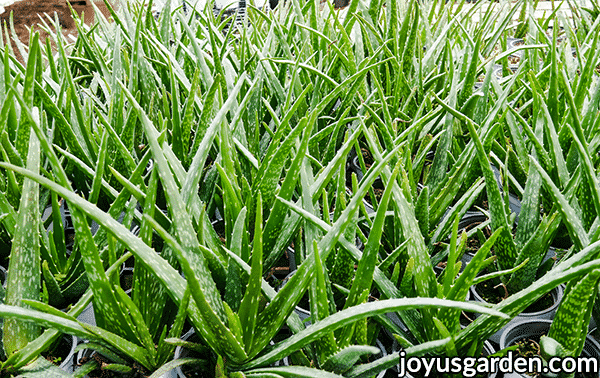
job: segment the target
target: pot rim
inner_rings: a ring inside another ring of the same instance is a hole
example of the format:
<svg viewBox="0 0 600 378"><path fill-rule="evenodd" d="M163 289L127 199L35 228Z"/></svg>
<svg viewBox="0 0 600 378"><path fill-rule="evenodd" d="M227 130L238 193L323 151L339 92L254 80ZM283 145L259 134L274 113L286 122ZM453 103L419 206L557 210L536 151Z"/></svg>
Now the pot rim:
<svg viewBox="0 0 600 378"><path fill-rule="evenodd" d="M515 316L532 319L545 315L554 311L557 309L561 302L564 290L562 285L559 285L549 291L552 295L554 299L553 305L543 310L534 312L522 312ZM469 289L472 293L474 299L479 302L489 304L489 302L485 301L479 294L475 288L476 285L472 285Z"/></svg>

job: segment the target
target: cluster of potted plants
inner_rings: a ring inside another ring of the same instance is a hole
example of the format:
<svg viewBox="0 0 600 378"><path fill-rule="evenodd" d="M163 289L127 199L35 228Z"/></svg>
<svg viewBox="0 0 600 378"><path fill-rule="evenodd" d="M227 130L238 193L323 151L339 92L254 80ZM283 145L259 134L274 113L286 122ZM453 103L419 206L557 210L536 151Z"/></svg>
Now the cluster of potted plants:
<svg viewBox="0 0 600 378"><path fill-rule="evenodd" d="M0 256L3 262L0 313L2 340L0 374L27 377L373 377L397 376L401 357L503 356L512 351L543 357L600 356L596 340L587 333L591 321L599 315L596 300L600 276L599 83L595 70L600 53L598 11L572 6L579 17L567 21L556 15L549 33L548 21L524 16L515 28L511 21L518 10L533 9L534 4L524 0L482 9L479 3L466 10L443 2L351 1L343 17L330 3L286 1L270 12L249 4L243 23L231 28L231 18L214 17L211 7L185 11L169 1L156 18L151 4L126 3L107 20L98 12L98 23L91 27L79 23L78 39L69 44L52 18L44 20L53 40L41 41L35 33L25 46L7 30L3 36L0 124ZM506 66L518 50L518 65L510 75L496 75L495 64ZM523 37L520 44L507 43L517 27ZM462 375L438 368L437 376ZM480 12L480 23L472 22L474 12ZM26 62L15 59L15 48Z"/></svg>

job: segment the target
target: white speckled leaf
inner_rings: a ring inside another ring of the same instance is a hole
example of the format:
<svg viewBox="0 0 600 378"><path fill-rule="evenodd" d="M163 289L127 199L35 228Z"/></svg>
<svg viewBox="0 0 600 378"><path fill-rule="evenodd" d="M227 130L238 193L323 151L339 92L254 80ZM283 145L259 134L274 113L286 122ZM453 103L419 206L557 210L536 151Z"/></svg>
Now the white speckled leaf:
<svg viewBox="0 0 600 378"><path fill-rule="evenodd" d="M12 245L10 262L6 282L6 289L5 304L10 305L20 306L23 299L39 300L41 287L40 244L39 237L40 218L39 209L39 185L33 179L24 179L22 193ZM22 348L39 335L41 331L38 325L13 318L4 320L3 344L8 356ZM27 168L34 172L38 172L40 164L40 145L36 135L31 133L29 141Z"/></svg>

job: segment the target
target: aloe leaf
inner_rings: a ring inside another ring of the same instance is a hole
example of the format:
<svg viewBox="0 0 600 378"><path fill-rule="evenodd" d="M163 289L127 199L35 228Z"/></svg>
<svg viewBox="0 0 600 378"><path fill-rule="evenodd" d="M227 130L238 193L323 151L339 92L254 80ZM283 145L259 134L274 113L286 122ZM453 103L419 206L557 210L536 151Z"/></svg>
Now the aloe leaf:
<svg viewBox="0 0 600 378"><path fill-rule="evenodd" d="M128 341L121 337L100 327L90 325L83 323L78 323L84 328L93 336L87 336L88 339L95 339L102 344L109 345L116 350L120 351L124 355L129 357L142 364L146 369L153 369L152 359L152 355L148 350ZM72 329L67 332L68 333L74 334Z"/></svg>
<svg viewBox="0 0 600 378"><path fill-rule="evenodd" d="M160 177L164 187L173 218L173 221L178 238L186 249L198 250L198 240L192 231L193 227L189 214L184 208L181 196L167 162L163 151L157 141L158 133L154 126L148 118L145 112L126 88L122 87L135 108L147 134ZM182 256L186 262L180 261L185 270L194 266L198 270L197 275L190 270L186 272L186 277L192 281L194 298L198 304L205 302L205 294L216 312L206 311L203 315L211 317L215 315L221 320L225 319L224 311L217 293L215 284L211 279L201 253L189 253L185 252ZM212 306L205 307L201 306L205 311ZM194 285L195 280L199 286ZM197 276L197 280L192 278Z"/></svg>
<svg viewBox="0 0 600 378"><path fill-rule="evenodd" d="M521 210L519 214L519 220L515 237L515 243L520 248L534 235L535 231L538 226L540 221L539 208L540 199L541 177L537 170L531 170L528 176L522 203Z"/></svg>
<svg viewBox="0 0 600 378"><path fill-rule="evenodd" d="M422 343L402 350L402 352L393 352L370 363L355 366L346 372L345 376L349 378L366 378L371 377L375 374L398 365L399 360L401 357L406 358L413 356L421 356L429 353L433 355L438 353L449 341L451 339L447 338L446 339L436 340Z"/></svg>
<svg viewBox="0 0 600 378"><path fill-rule="evenodd" d="M12 318L34 323L34 324L48 328L55 328L64 332L83 338L99 340L94 334L88 331L77 322L69 319L64 316L59 316L45 312L37 311L39 310L28 309L16 306L6 305L0 305L0 312L4 318Z"/></svg>
<svg viewBox="0 0 600 378"><path fill-rule="evenodd" d="M454 268L456 263L459 252L460 252L457 247L462 249L466 240L466 236L465 233L462 233L460 239L460 244L461 245L457 246L458 236L458 229L459 219L456 217L453 225L449 248L447 264L444 270L443 285L443 289L444 297L450 299L454 299L447 297L457 273Z"/></svg>
<svg viewBox="0 0 600 378"><path fill-rule="evenodd" d="M496 254L500 268L505 269L512 267L512 263L517 259L517 253L515 243L511 234L504 203L488 158L480 138L477 133L474 123L466 117L461 117L465 119L471 137L475 144L481 168L485 177L486 187L490 209L491 222L492 230L502 229L502 233L497 241L496 247ZM448 111L452 113L457 113L453 108L444 103L434 94L439 103Z"/></svg>
<svg viewBox="0 0 600 378"><path fill-rule="evenodd" d="M479 312L508 319L506 315L497 311L478 305L464 302L459 302L451 301L435 298L418 298L387 299L359 305L343 310L326 318L302 331L275 345L273 349L267 353L243 365L244 370L265 364L271 363L287 355L293 351L299 349L323 336L324 334L340 327L348 325L355 321L369 317L390 312L412 309L435 308L455 308L468 311Z"/></svg>
<svg viewBox="0 0 600 378"><path fill-rule="evenodd" d="M545 360L549 360L551 358L556 357L563 358L568 357L573 353L568 350L556 340L549 336L542 336L540 339L540 354Z"/></svg>
<svg viewBox="0 0 600 378"><path fill-rule="evenodd" d="M433 236L431 236L429 243L429 248L431 249L435 243L444 240L449 235L452 224L452 220L457 218L462 219L462 218L472 206L475 201L481 192L485 187L483 178L481 178L476 181L454 205L448 210L448 214L444 217L433 232Z"/></svg>
<svg viewBox="0 0 600 378"><path fill-rule="evenodd" d="M298 126L297 125L278 146L277 150L271 155L265 156L264 164L267 164L263 174L257 177L259 185L259 188L264 198L264 203L270 206L274 199L276 188L280 178L283 167L288 158L289 154L292 152L291 148L304 129Z"/></svg>
<svg viewBox="0 0 600 378"><path fill-rule="evenodd" d="M36 75L37 57L39 53L39 34L35 33L31 42L32 43L27 60L25 77L24 79L22 96L24 101L31 107L33 106L34 102L33 94L34 84L36 80L35 75ZM26 117L22 117L20 120L16 135L15 148L22 159L25 159L28 150L31 130L31 127Z"/></svg>
<svg viewBox="0 0 600 378"><path fill-rule="evenodd" d="M423 297L435 297L437 292L437 285L429 254L424 242L424 239L419 230L418 223L415 217L414 210L409 202L398 186L396 182L390 182L393 187L393 194L396 216L398 221L398 226L404 239L409 241L407 245L408 256L413 258L415 262L415 287L417 295ZM376 143L366 130L363 131L376 160L380 160L381 156L376 145ZM433 324L430 324L431 320L430 314L427 309L424 312L423 322L425 323L425 332L433 329ZM391 175L389 168L385 165L382 170L383 176L388 179ZM365 127L363 123L361 127Z"/></svg>
<svg viewBox="0 0 600 378"><path fill-rule="evenodd" d="M533 157L530 156L530 164L537 169L541 176L543 181L548 188L566 227L577 249L582 250L590 244L590 241L584 228L574 210L570 205L568 201L556 186L548 174Z"/></svg>
<svg viewBox="0 0 600 378"><path fill-rule="evenodd" d="M145 351L150 362L149 366L155 366L156 348L152 336L144 319L143 315L131 299L120 287L116 287L116 293L120 301L130 310L131 320L137 336L140 341L140 345L145 348Z"/></svg>
<svg viewBox="0 0 600 378"><path fill-rule="evenodd" d="M294 377L303 378L341 378L344 376L313 368L301 366L282 366L280 367L272 367L256 369L244 372L243 374L249 377L256 378L290 378Z"/></svg>
<svg viewBox="0 0 600 378"><path fill-rule="evenodd" d="M600 279L600 270L593 270L576 283L572 281L572 286L563 299L556 313L547 336L554 339L568 351L570 356L579 356L582 352L585 341L586 331L591 312L590 310L592 306L598 290L598 282Z"/></svg>
<svg viewBox="0 0 600 378"><path fill-rule="evenodd" d="M202 301L195 300L197 304L197 311L194 315L200 317L191 320L196 322L196 328L204 334L208 343L214 343L214 348L242 360L246 358L246 354L242 346L235 336L227 326L217 315L207 302L206 298L201 291L200 293L192 293L192 297L199 297ZM185 252L183 248L173 236L169 234L157 223L152 218L146 217L146 220L150 222L157 232L172 249L175 252L184 272L187 272L186 277L193 273L190 263L183 257ZM190 290L201 290L199 280L192 277L187 279ZM199 246L201 255L206 251L210 253L205 247ZM215 333L220 333L220 337L215 337ZM208 277L202 277L205 279L210 279L210 272ZM227 314L225 314L225 322L227 319Z"/></svg>
<svg viewBox="0 0 600 378"><path fill-rule="evenodd" d="M101 188L102 178L104 174L106 158L107 153L108 133L104 133L101 143L94 178L92 182L92 187L91 192L88 199L91 203L97 203L100 193Z"/></svg>
<svg viewBox="0 0 600 378"><path fill-rule="evenodd" d="M166 363L153 372L148 378L159 378L163 376L172 370L182 366L202 362L200 361L204 361L196 358L185 357L181 358L177 358Z"/></svg>
<svg viewBox="0 0 600 378"><path fill-rule="evenodd" d="M307 118L302 118L297 127L305 130L294 158L288 170L284 180L279 190L278 196L287 200L291 198L295 190L295 187L300 173L301 163L304 159L307 149L314 123L307 125ZM267 220L264 228L263 239L266 251L268 251L275 246L278 236L283 234L283 230L280 223L285 219L286 213L284 209L284 205L279 201L275 201ZM271 267L277 257L277 253L268 253L265 257L265 267Z"/></svg>
<svg viewBox="0 0 600 378"><path fill-rule="evenodd" d="M61 216L58 202L58 198L56 193L52 193L51 197L52 205L52 226L53 224L52 235L53 242L56 252L56 262L61 268L61 270L64 270L67 258L65 242L64 237L64 233L63 220Z"/></svg>
<svg viewBox="0 0 600 378"><path fill-rule="evenodd" d="M385 218L392 192L393 185L399 172L399 165L397 165L390 178L382 197L372 226L370 230L369 237L364 249L362 257L358 263L358 267L348 296L345 304L344 309L358 304L358 298L365 290L370 291L373 280L373 276L376 265L379 252L381 237L383 233Z"/></svg>
<svg viewBox="0 0 600 378"><path fill-rule="evenodd" d="M369 346L360 346L356 345L344 348L328 359L322 366L323 369L329 371L340 374L346 371L356 364L356 363L361 357L379 353L380 351L378 348Z"/></svg>
<svg viewBox="0 0 600 378"><path fill-rule="evenodd" d="M97 160L97 145L93 143L94 139L91 134L91 130L87 128L84 114L80 100L79 94L72 75L71 70L65 70L64 75L65 82L72 95L72 104L74 108L77 122L73 122L75 127L73 131L79 135L79 137L83 142L84 153L88 158L88 162ZM58 49L62 62L65 66L69 66L68 60L63 43L62 38L58 38Z"/></svg>
<svg viewBox="0 0 600 378"><path fill-rule="evenodd" d="M600 188L591 157L585 145L585 140L582 140L583 134L576 131L571 124L566 124L572 136L580 158L580 166L583 171L585 180L582 184L587 186L591 195L591 198L581 198L585 202L591 202L595 211L595 214L600 214L600 193L599 195Z"/></svg>
<svg viewBox="0 0 600 378"><path fill-rule="evenodd" d="M180 337L183 329L191 295L188 287L186 287L181 303L178 308L176 316L172 326L167 336L170 338ZM174 346L167 343L165 341L167 335L165 335L166 327L165 328L162 335L160 336L157 348L157 362L160 364L167 360L172 354L175 348Z"/></svg>
<svg viewBox="0 0 600 378"><path fill-rule="evenodd" d="M415 215L418 222L420 231L422 235L428 237L429 233L429 224L430 220L429 211L429 190L426 185L421 191L419 195L415 204Z"/></svg>
<svg viewBox="0 0 600 378"><path fill-rule="evenodd" d="M69 149L78 157L84 161L89 165L91 165L91 159L82 147L82 143L81 136L76 133L71 125L63 113L58 107L54 101L46 91L38 84L36 86L36 95L41 99L44 106L44 110L56 120L56 126L60 131Z"/></svg>
<svg viewBox="0 0 600 378"><path fill-rule="evenodd" d="M315 258L316 282L313 286L316 286L316 296L311 296L311 314L315 323L329 316L329 305L327 295L327 291L325 279L324 266L320 257L316 240L313 240L313 251ZM317 346L321 361L328 360L337 350L337 345L334 333L330 332L317 342ZM313 306L317 311L312 310ZM316 302L316 306L312 305Z"/></svg>
<svg viewBox="0 0 600 378"><path fill-rule="evenodd" d="M18 370L18 377L23 378L40 378L51 377L58 378L65 377L70 377L70 375L59 367L46 359L42 357L38 357L38 358L28 365Z"/></svg>
<svg viewBox="0 0 600 378"><path fill-rule="evenodd" d="M93 240L89 226L85 217L78 209L72 209L71 214L80 245L84 262L90 285L95 294L94 298L100 309L96 315L98 324L104 324L105 316L108 323L108 328L112 330L118 330L124 332L131 338L136 338L130 327L126 316L116 300L102 266L97 247ZM21 97L16 96L22 108L22 115L28 118L35 131L41 146L54 169L54 173L58 180L65 186L70 188L70 183L54 151L48 142L46 133L42 131L37 118L32 113Z"/></svg>
<svg viewBox="0 0 600 378"><path fill-rule="evenodd" d="M141 264L137 264L134 270L133 276L132 299L144 318L144 322L147 326L151 334L154 335L159 331L161 321L167 301L167 296L166 291L149 271ZM158 183L158 173L153 169L150 177L146 194L146 199L143 209L144 214L153 217L155 212L154 206L156 202ZM148 246L152 246L152 229L150 224L142 218L139 235L140 239Z"/></svg>
<svg viewBox="0 0 600 378"><path fill-rule="evenodd" d="M26 299L38 300L40 296L41 284L39 225L40 221L39 210L39 184L30 179L24 179L22 193L12 245L10 262L6 280L6 293L4 301L7 305L21 305L21 300ZM4 349L9 356L26 345L40 335L40 329L37 325L23 322L18 319L13 318L4 320L2 338ZM38 172L40 168L40 142L35 134L30 134L29 141L27 168L34 172Z"/></svg>
<svg viewBox="0 0 600 378"><path fill-rule="evenodd" d="M189 173L182 186L181 194L186 204L190 204L193 198L192 193L198 185L202 168L205 164L208 153L218 130L230 109L232 108L233 103L243 81L241 78L236 87L235 87L230 96L220 109L213 119L208 127L204 130L200 130L200 126L207 122L209 118L208 114L210 108L212 108L214 99L210 97L206 100L201 118L201 123L195 133L202 131L203 135L201 139L199 135L195 135L194 145L192 149L194 156L189 169ZM214 86L209 93L214 95L217 86L221 79L217 76ZM196 140L199 143L196 145Z"/></svg>
<svg viewBox="0 0 600 378"><path fill-rule="evenodd" d="M252 267L247 287L238 312L243 331L244 344L248 353L252 352L250 348L254 343L254 329L257 321L258 307L261 293L260 289L262 273L263 248L262 241L262 198L260 192L257 199L255 224L252 255Z"/></svg>
<svg viewBox="0 0 600 378"><path fill-rule="evenodd" d="M48 291L48 297L51 303L57 305L64 305L65 299L63 296L61 289L53 274L50 271L47 260L44 260L42 264L42 274L46 287Z"/></svg>
<svg viewBox="0 0 600 378"><path fill-rule="evenodd" d="M444 118L444 128L436 150L432 167L427 179L427 186L430 186L432 196L437 197L440 187L447 179L447 171L449 151L453 140L454 117L451 113L447 113ZM454 73L454 67L452 64L449 68L452 82L448 101L448 105L453 108L456 107L457 101L458 74Z"/></svg>
<svg viewBox="0 0 600 378"><path fill-rule="evenodd" d="M490 250L495 243L502 230L496 230L489 238L479 249L468 264L464 268L463 272L459 276L453 284L445 297L450 300L465 300L467 293L475 278L480 272L487 256ZM452 332L460 330L459 315L459 311L454 309L445 308L439 310L437 318Z"/></svg>

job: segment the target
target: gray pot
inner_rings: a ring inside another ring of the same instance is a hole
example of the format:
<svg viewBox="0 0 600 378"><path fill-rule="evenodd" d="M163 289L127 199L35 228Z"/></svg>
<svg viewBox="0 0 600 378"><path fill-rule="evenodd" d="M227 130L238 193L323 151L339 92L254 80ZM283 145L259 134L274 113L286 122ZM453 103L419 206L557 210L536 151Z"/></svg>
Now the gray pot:
<svg viewBox="0 0 600 378"><path fill-rule="evenodd" d="M494 70L494 74L496 75L497 79L499 79L503 78L503 73L502 66L500 65L495 65ZM508 68L513 73L515 73L518 69L519 66L517 65L509 65Z"/></svg>
<svg viewBox="0 0 600 378"><path fill-rule="evenodd" d="M509 323L492 335L487 339L499 344L503 332L514 324L526 320L536 320L541 319L552 320L561 301L563 296L564 289L562 285L559 285L550 292L552 295L554 302L552 306L544 310L535 312L523 312L511 319ZM470 289L472 297L475 300L482 303L487 303L479 294L473 285ZM481 316L477 312L476 317Z"/></svg>
<svg viewBox="0 0 600 378"><path fill-rule="evenodd" d="M524 319L513 323L506 327L500 339L500 349L504 349L514 344L521 339L540 336L548 332L552 323L552 321L548 319ZM581 356L592 357L600 361L600 345L596 340L589 336L586 339ZM505 373L503 378L530 378L531 376L525 373Z"/></svg>
<svg viewBox="0 0 600 378"><path fill-rule="evenodd" d="M78 343L77 337L70 335L63 335L61 341L65 342L68 347L68 353L66 357L62 360L59 366L62 370L68 373L73 373L77 365L77 361L75 349Z"/></svg>
<svg viewBox="0 0 600 378"><path fill-rule="evenodd" d="M524 40L520 38L507 37L507 46L509 51L513 50L515 50L519 45L523 45L524 44ZM513 51L511 55L521 59L523 58L524 52L523 50L519 50L517 51Z"/></svg>
<svg viewBox="0 0 600 378"><path fill-rule="evenodd" d="M78 321L95 326L96 324L93 302L91 302L80 314L77 318Z"/></svg>

